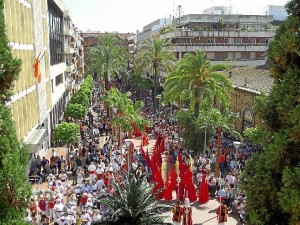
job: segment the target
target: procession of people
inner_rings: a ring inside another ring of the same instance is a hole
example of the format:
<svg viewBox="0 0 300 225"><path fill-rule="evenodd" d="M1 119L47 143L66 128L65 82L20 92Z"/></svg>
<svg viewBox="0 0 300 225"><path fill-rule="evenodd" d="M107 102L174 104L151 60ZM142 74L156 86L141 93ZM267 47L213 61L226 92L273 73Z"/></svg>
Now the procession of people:
<svg viewBox="0 0 300 225"><path fill-rule="evenodd" d="M131 142L131 147L127 148L124 141L128 134L124 132L120 146L113 140L110 122L105 105L99 100L103 93L100 84L94 84L93 93L90 99L90 109L85 119L80 122L80 138L77 145L69 146L66 150L66 154L59 156L53 148L49 159L44 156L42 160L37 154L32 162L31 173L37 174L48 186L44 189L38 190L33 194L26 219L33 224L49 224L49 221L60 225L83 224L88 225L105 219L110 213L108 208L99 201L99 195L104 188L113 195L114 191L110 184L112 178L116 181L121 180L121 174L129 168L125 159L129 150L131 156L129 165L130 174L138 178L142 173L146 174L147 181L154 185L153 192L157 200L171 201L176 200L173 210L173 215L172 219L175 224L192 225L192 204L205 204L211 199L218 199L226 209L217 209L219 224L221 217L225 223L224 212L231 208L235 210L242 207L245 201L236 203L237 198L233 195L242 196L243 192L237 189L238 175L244 164L244 160L251 155L251 147L244 145L240 151L236 152L233 146L233 140L224 133L222 137L222 153L218 162L216 158L216 138L209 143L208 147L209 151L193 155L184 146L184 140L179 137L177 124L174 115L176 111L171 107L166 107L154 115L153 102L149 101L144 110L144 115L152 121L152 126L145 128L145 132L141 132L135 127L132 135L141 140L140 145L135 146ZM139 99L148 100L152 98L150 90L143 93L132 93L133 102ZM221 164L221 177L215 177L214 166L217 162ZM153 148L148 148L150 137L154 144ZM117 88L122 89L120 85L114 84ZM70 117L64 120L72 120Z"/></svg>

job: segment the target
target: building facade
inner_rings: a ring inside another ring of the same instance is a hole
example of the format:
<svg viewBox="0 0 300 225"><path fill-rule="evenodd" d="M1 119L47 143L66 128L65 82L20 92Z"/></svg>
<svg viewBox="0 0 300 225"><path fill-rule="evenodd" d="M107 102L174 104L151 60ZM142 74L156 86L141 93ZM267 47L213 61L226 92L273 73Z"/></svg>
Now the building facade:
<svg viewBox="0 0 300 225"><path fill-rule="evenodd" d="M11 107L12 115L16 125L16 129L19 140L28 145L32 154L38 152L41 156L45 154L50 146L51 132L60 121L62 119L64 108L70 97L70 92L66 88L66 65L64 43L64 13L62 0L5 0L4 9L7 35L14 57L18 58L22 60L22 69L13 89L14 94L7 105ZM37 59L39 59L39 65L41 73L40 79L35 78L33 66Z"/></svg>
<svg viewBox="0 0 300 225"><path fill-rule="evenodd" d="M252 66L264 64L267 58L268 45L275 34L276 27L272 26L273 16L255 15L239 15L221 14L196 14L184 15L179 19L175 19L172 23L172 29L156 30L151 29L158 26L159 19L145 26L142 32L138 34L137 41L137 48L140 49L143 41L152 38L158 38L168 40L172 43L171 50L177 59L183 58L184 54L197 51L204 51L213 64L218 63L226 63L230 62L233 66ZM215 10L216 6L210 9Z"/></svg>
<svg viewBox="0 0 300 225"><path fill-rule="evenodd" d="M274 79L270 75L268 69L265 69L253 67L240 67L236 68L232 68L229 78L233 86L234 90L231 94L231 111L235 113L240 117L234 121L236 128L239 132L243 132L246 128L250 127L254 127L258 125L263 125L263 123L256 113L254 109L255 101L256 97L262 93L268 94L271 90L274 83Z"/></svg>

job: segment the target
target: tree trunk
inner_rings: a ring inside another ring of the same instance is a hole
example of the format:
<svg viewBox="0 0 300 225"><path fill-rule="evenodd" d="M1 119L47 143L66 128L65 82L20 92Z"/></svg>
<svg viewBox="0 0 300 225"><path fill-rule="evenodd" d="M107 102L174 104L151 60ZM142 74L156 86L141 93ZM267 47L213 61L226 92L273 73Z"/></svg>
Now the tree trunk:
<svg viewBox="0 0 300 225"><path fill-rule="evenodd" d="M105 90L107 90L108 92L109 88L109 81L108 72L105 72L104 76L105 86Z"/></svg>
<svg viewBox="0 0 300 225"><path fill-rule="evenodd" d="M215 172L215 177L218 178L219 178L220 173L219 162L221 143L221 127L218 127L217 130L217 148L216 157Z"/></svg>
<svg viewBox="0 0 300 225"><path fill-rule="evenodd" d="M195 101L194 104L194 117L197 118L199 117L199 113L200 105L201 98L200 94L199 89L198 87L195 87L194 91L194 95L195 99L193 100Z"/></svg>
<svg viewBox="0 0 300 225"><path fill-rule="evenodd" d="M153 106L154 116L156 113L156 102L157 86L157 72L155 67L154 65L153 72L153 104L154 102Z"/></svg>
<svg viewBox="0 0 300 225"><path fill-rule="evenodd" d="M181 134L181 126L178 122L177 126L178 128L178 137L180 140ZM178 110L181 110L181 100L179 97L177 102L178 106Z"/></svg>

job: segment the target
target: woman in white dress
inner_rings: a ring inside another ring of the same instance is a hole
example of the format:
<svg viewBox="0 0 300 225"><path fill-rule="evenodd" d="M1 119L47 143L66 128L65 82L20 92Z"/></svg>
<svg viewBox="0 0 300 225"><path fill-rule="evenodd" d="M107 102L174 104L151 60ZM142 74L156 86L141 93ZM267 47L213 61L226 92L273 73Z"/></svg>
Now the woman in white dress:
<svg viewBox="0 0 300 225"><path fill-rule="evenodd" d="M78 184L82 185L84 177L84 172L82 167L79 167L77 170L77 180Z"/></svg>

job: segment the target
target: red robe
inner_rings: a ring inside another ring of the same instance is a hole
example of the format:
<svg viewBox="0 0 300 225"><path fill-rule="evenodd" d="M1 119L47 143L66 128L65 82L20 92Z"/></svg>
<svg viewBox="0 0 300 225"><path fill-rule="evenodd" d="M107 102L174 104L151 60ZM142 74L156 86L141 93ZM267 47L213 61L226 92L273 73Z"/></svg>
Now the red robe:
<svg viewBox="0 0 300 225"><path fill-rule="evenodd" d="M177 192L178 198L179 201L183 201L184 200L184 196L185 184L181 181L179 184L179 192L177 189L178 194Z"/></svg>
<svg viewBox="0 0 300 225"><path fill-rule="evenodd" d="M171 172L170 177L172 188L172 189L177 191L177 177L178 177L175 166L173 164Z"/></svg>
<svg viewBox="0 0 300 225"><path fill-rule="evenodd" d="M206 175L203 175L202 180L200 187L199 196L198 202L201 204L206 203L209 201L209 196L208 185L206 181Z"/></svg>
<svg viewBox="0 0 300 225"><path fill-rule="evenodd" d="M167 170L167 177L165 183L165 188L163 192L164 196L164 199L167 201L171 201L172 199L172 185L170 179L169 173Z"/></svg>
<svg viewBox="0 0 300 225"><path fill-rule="evenodd" d="M183 206L182 215L183 216L182 220L182 224L185 225L193 225L192 220L192 208L189 206Z"/></svg>
<svg viewBox="0 0 300 225"><path fill-rule="evenodd" d="M185 188L186 194L190 201L190 202L194 202L197 201L197 192L195 186L193 182L190 182L186 184Z"/></svg>

